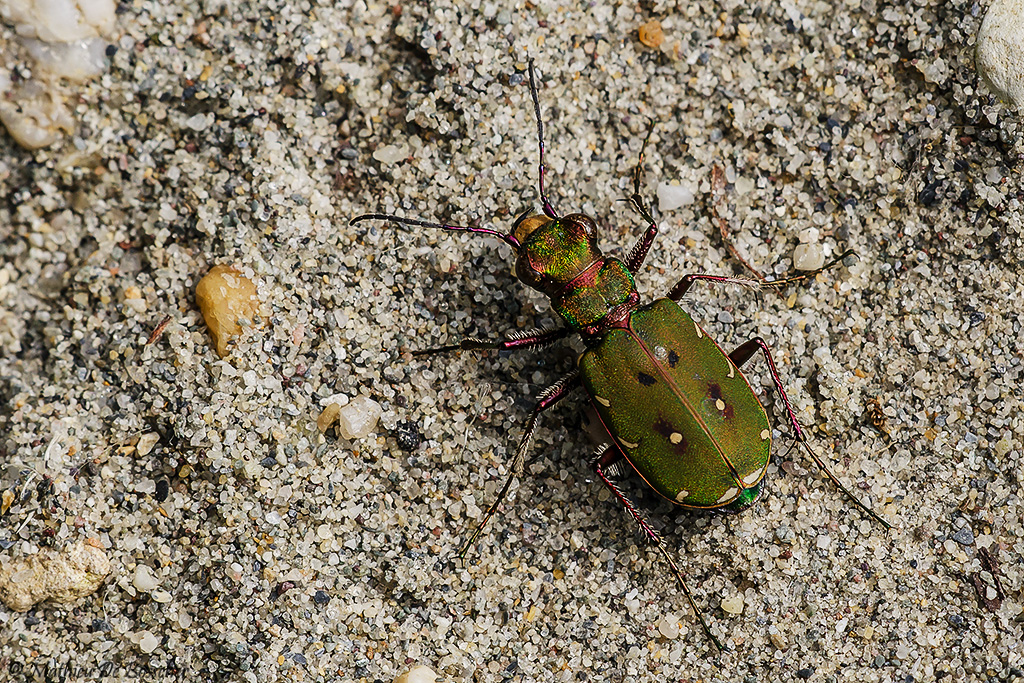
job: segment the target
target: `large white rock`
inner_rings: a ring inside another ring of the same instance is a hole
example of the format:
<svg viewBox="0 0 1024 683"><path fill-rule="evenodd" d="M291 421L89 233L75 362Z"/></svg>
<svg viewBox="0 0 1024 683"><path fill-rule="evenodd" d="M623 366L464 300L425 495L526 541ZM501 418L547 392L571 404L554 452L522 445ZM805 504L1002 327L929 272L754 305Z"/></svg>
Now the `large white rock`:
<svg viewBox="0 0 1024 683"><path fill-rule="evenodd" d="M985 84L1002 99L1020 110L1024 110L1024 0L994 0L986 14L978 33L976 45L976 67Z"/></svg>
<svg viewBox="0 0 1024 683"><path fill-rule="evenodd" d="M114 25L116 8L113 0L0 0L0 15L14 26L19 35L52 43L79 41L100 36L111 31Z"/></svg>
<svg viewBox="0 0 1024 683"><path fill-rule="evenodd" d="M13 25L22 45L34 61L31 71L34 78L24 83L13 84L7 71L0 67L0 120L19 144L27 149L37 149L48 146L60 139L62 132L74 133L75 122L64 103L65 92L59 80L84 81L102 74L106 67L107 36L112 33L115 23L115 4L113 0L0 0L0 19ZM7 57L15 52L4 45L0 50L0 56Z"/></svg>

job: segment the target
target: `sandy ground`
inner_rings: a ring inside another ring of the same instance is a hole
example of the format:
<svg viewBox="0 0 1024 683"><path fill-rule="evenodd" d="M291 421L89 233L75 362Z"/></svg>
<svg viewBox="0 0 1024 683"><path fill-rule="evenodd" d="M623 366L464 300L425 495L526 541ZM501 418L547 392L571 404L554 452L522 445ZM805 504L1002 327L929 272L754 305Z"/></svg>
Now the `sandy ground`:
<svg viewBox="0 0 1024 683"><path fill-rule="evenodd" d="M630 3L426 4L163 2L123 3L111 69L73 99L79 133L33 154L0 135L0 457L10 505L0 518L0 563L89 539L104 549L113 572L91 597L17 612L0 607L0 679L118 680L389 681L414 664L426 664L450 681L1014 681L1022 677L1022 329L1021 122L977 87L972 43L984 9L969 2ZM637 283L644 298L661 294L684 273L745 274L723 244L713 217L712 168L721 166L728 184L718 205L739 251L757 268L776 277L791 271L798 242L829 255L853 248L859 257L779 296L698 285L683 304L727 350L758 334L768 339L799 418L840 477L898 528L888 532L848 505L795 446L761 358L750 365L776 426L770 490L756 506L734 517L675 511L631 479L623 485L663 533L712 626L731 651L717 656L658 555L646 546L589 470L579 397L561 403L542 421L529 474L462 564L454 555L494 496L535 395L573 365L572 344L516 354L468 353L414 359L410 350L555 323L546 299L515 282L509 249L496 240L347 220L373 210L506 229L520 211L536 207L536 134L524 68L532 56L540 75L554 206L596 216L607 252L622 255L644 228L623 202L649 118L656 119L643 183L663 230ZM213 264L233 264L257 282L262 313L222 360L193 301L196 282ZM321 399L338 393L375 399L385 411L373 435L350 442L316 428ZM659 19L666 37L657 50L638 42L638 27ZM660 211L657 190L665 183L683 205Z"/></svg>

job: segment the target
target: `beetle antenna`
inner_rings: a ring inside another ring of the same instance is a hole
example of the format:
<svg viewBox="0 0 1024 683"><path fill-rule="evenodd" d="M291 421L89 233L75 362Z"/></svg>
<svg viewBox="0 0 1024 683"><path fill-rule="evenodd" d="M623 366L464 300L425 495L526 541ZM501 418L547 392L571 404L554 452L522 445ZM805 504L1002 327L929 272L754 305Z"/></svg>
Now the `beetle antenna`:
<svg viewBox="0 0 1024 683"><path fill-rule="evenodd" d="M545 146L544 148L543 126L535 75L534 60L531 58L528 63L528 69L531 93L533 101L537 125L539 144L539 193L542 206L544 212L549 218L556 219L558 218L557 214L551 205L545 192L544 185L545 168L544 159Z"/></svg>
<svg viewBox="0 0 1024 683"><path fill-rule="evenodd" d="M403 225L425 227L454 231L477 233L489 235L500 239L515 249L520 248L520 242L513 236L485 228L452 225L436 223L417 219L405 218L387 214L372 213L358 216L350 220L350 225L366 220L384 220Z"/></svg>

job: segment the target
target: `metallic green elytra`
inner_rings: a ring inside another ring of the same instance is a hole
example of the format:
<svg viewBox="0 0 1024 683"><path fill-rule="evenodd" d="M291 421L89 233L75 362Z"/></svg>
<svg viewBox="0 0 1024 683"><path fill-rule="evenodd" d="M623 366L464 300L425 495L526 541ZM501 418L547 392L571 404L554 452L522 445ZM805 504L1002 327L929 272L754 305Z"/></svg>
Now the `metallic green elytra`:
<svg viewBox="0 0 1024 683"><path fill-rule="evenodd" d="M848 252L817 270L791 278L769 282L696 273L683 276L664 297L642 305L634 281L659 231L639 191L644 152L650 133L644 141L628 201L645 222L647 229L623 260L604 255L597 245L597 223L585 214L557 215L544 190L543 130L533 65L530 61L529 77L540 142L539 190L543 214L523 213L506 233L486 228L444 224L380 213L361 215L351 222L375 219L406 225L483 234L501 239L516 252L516 276L525 284L545 294L565 324L561 328L511 333L505 340L469 339L421 353L456 350L537 348L576 334L586 347L573 370L540 393L512 459L505 484L459 555L464 556L522 471L541 413L579 387L584 387L610 439L591 460L594 471L665 559L704 631L719 649L724 648L707 624L665 543L612 479L613 466L622 461L660 495L681 507L738 511L750 506L759 497L769 461L772 437L766 413L740 368L756 354L761 352L783 403L795 438L828 478L856 505L886 527L890 526L842 485L810 447L788 399L767 344L757 336L726 354L677 303L694 283L735 284L755 289L778 288L810 277L840 262Z"/></svg>
<svg viewBox="0 0 1024 683"><path fill-rule="evenodd" d="M756 499L769 459L771 441L767 415L743 374L722 350L673 300L661 299L632 311L624 326L612 329L579 358L580 377L604 425L636 472L660 495L681 506L695 508L746 507Z"/></svg>

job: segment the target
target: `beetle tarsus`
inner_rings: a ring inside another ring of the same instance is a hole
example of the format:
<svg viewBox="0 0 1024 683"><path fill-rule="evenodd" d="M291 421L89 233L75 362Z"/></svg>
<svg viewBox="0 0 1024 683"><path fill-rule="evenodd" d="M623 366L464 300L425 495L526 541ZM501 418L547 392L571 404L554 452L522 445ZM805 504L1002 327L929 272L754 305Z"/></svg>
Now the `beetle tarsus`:
<svg viewBox="0 0 1024 683"><path fill-rule="evenodd" d="M840 482L838 478L813 450L805 439L801 437L799 440L804 449L810 457L833 484L856 506L887 529L892 529L893 525L881 517L869 507L860 500Z"/></svg>
<svg viewBox="0 0 1024 683"><path fill-rule="evenodd" d="M811 448L805 434L796 417L782 383L768 345L761 337L755 337L734 350L729 358L739 367L751 358L757 350L761 350L767 362L770 375L776 388L780 395L796 437L810 457L833 483L852 503L889 530L893 526L882 518L869 507L863 503L845 487Z"/></svg>
<svg viewBox="0 0 1024 683"><path fill-rule="evenodd" d="M350 219L350 225L367 220L382 220L406 226L426 227L458 232L468 232L488 235L500 239L515 249L521 246L514 236L485 228L438 223L417 219L401 217L392 214L372 213L358 216Z"/></svg>
<svg viewBox="0 0 1024 683"><path fill-rule="evenodd" d="M670 568L677 582L680 586L705 635L712 641L720 652L727 649L714 634L707 623L680 571L667 549L663 540L656 530L652 528L614 481L610 479L604 468L623 457L618 447L605 444L595 455L592 461L592 468L604 484L613 494L638 526L640 530L658 550Z"/></svg>
<svg viewBox="0 0 1024 683"><path fill-rule="evenodd" d="M849 257L856 256L856 252L852 249L847 249L829 262L816 269L778 280L766 280L762 282L765 287L779 288L810 279L823 272L844 261Z"/></svg>
<svg viewBox="0 0 1024 683"><path fill-rule="evenodd" d="M566 396L579 385L578 371L575 370L567 374L538 394L537 403L526 424L524 431L509 467L509 473L503 486L496 498L485 514L484 518L472 533L470 538L459 552L460 559L464 559L469 549L476 541L507 495L513 481L520 477L524 470L525 458L534 437L540 416L546 410Z"/></svg>
<svg viewBox="0 0 1024 683"><path fill-rule="evenodd" d="M633 179L633 191L631 196L625 199L631 206L648 224L647 229L630 250L625 261L627 269L634 275L638 272L645 260L651 247L659 232L658 226L640 192L640 187L645 156L646 147L656 124L655 120L651 118L649 130L643 141L637 165L634 170Z"/></svg>

